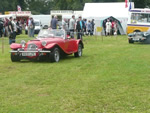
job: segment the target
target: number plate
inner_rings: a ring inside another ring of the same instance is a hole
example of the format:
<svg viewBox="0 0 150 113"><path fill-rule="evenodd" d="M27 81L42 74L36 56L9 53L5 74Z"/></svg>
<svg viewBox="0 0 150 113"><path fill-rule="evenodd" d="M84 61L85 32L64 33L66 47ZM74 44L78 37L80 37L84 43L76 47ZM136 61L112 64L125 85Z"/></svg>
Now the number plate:
<svg viewBox="0 0 150 113"><path fill-rule="evenodd" d="M22 56L36 56L36 53L32 53L28 52L30 53L22 53Z"/></svg>

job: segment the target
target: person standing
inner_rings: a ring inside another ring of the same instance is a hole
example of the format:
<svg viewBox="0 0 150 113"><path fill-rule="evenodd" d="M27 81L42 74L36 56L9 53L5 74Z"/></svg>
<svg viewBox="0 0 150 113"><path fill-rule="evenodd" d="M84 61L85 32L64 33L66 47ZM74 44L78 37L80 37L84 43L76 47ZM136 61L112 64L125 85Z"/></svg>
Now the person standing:
<svg viewBox="0 0 150 113"><path fill-rule="evenodd" d="M11 16L9 19L8 25L9 37L9 44L11 45L12 44L14 40L13 39L13 34L14 30L13 26L12 21L13 20Z"/></svg>
<svg viewBox="0 0 150 113"><path fill-rule="evenodd" d="M33 37L34 37L34 32L35 24L33 18L31 18L30 31L30 36Z"/></svg>
<svg viewBox="0 0 150 113"><path fill-rule="evenodd" d="M76 27L77 35L77 39L82 39L83 26L84 24L82 20L82 19L81 15L78 19Z"/></svg>
<svg viewBox="0 0 150 113"><path fill-rule="evenodd" d="M104 20L103 23L104 34L106 37L106 20Z"/></svg>
<svg viewBox="0 0 150 113"><path fill-rule="evenodd" d="M9 19L5 18L4 21L4 30L5 28L4 36L7 37L8 35L8 25Z"/></svg>
<svg viewBox="0 0 150 113"><path fill-rule="evenodd" d="M31 17L30 17L27 22L28 28L28 36L31 37L31 27L30 29L31 21ZM19 21L18 22L19 24Z"/></svg>
<svg viewBox="0 0 150 113"><path fill-rule="evenodd" d="M118 32L117 26L118 28L117 23L117 21L115 19L114 26L114 31L113 35L117 35L117 30Z"/></svg>
<svg viewBox="0 0 150 113"><path fill-rule="evenodd" d="M112 24L111 23L109 19L108 19L106 23L106 35L110 35L111 31Z"/></svg>
<svg viewBox="0 0 150 113"><path fill-rule="evenodd" d="M56 14L53 19L52 17L51 24L51 28L53 29L57 29L57 25L58 23Z"/></svg>
<svg viewBox="0 0 150 113"><path fill-rule="evenodd" d="M82 20L84 21L84 35L86 35L87 27L87 19Z"/></svg>
<svg viewBox="0 0 150 113"><path fill-rule="evenodd" d="M62 27L66 32L68 29L66 19L64 18L62 21Z"/></svg>
<svg viewBox="0 0 150 113"><path fill-rule="evenodd" d="M87 26L88 36L89 34L92 35L92 25L90 20L89 19Z"/></svg>
<svg viewBox="0 0 150 113"><path fill-rule="evenodd" d="M2 37L3 31L3 22L0 18L0 37Z"/></svg>
<svg viewBox="0 0 150 113"><path fill-rule="evenodd" d="M114 33L114 26L115 22L112 18L112 23L111 21L112 26L111 31L111 35L115 34Z"/></svg>
<svg viewBox="0 0 150 113"><path fill-rule="evenodd" d="M75 25L75 16L73 14L72 17L69 22L69 26L70 34L71 38L74 38Z"/></svg>
<svg viewBox="0 0 150 113"><path fill-rule="evenodd" d="M17 42L15 41L16 39L17 29L17 25L16 24L17 22L15 18L14 18L12 22L13 28L14 29L13 34L13 43Z"/></svg>
<svg viewBox="0 0 150 113"><path fill-rule="evenodd" d="M94 20L93 18L91 23L92 25L92 36L94 32L94 27L95 25Z"/></svg>

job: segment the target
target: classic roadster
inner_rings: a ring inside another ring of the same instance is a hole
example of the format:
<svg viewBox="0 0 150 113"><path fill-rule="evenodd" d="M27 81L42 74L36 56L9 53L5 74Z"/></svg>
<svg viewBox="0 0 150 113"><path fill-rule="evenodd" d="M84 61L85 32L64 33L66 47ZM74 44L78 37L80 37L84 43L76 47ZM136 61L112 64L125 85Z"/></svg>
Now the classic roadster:
<svg viewBox="0 0 150 113"><path fill-rule="evenodd" d="M150 43L150 31L146 31L148 32L136 32L128 34L128 39L129 43L139 42Z"/></svg>
<svg viewBox="0 0 150 113"><path fill-rule="evenodd" d="M41 60L45 60L45 59L51 62L59 62L61 56L64 55L69 55L74 54L75 57L79 57L82 56L82 50L84 47L82 40L78 39L70 38L66 33L64 30L56 30L45 29L41 30L36 38L36 39L31 40L26 43L23 39L20 44L16 43L11 44L10 47L12 50L10 51L11 55L11 60L12 62L16 62L21 60L23 59L27 59L31 60L34 59Z"/></svg>

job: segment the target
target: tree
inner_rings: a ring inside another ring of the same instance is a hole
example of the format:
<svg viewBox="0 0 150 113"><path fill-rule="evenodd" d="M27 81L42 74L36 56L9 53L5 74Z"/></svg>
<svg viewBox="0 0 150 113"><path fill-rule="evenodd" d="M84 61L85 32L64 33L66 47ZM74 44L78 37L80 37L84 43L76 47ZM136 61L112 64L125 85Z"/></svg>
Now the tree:
<svg viewBox="0 0 150 113"><path fill-rule="evenodd" d="M83 10L84 6L84 4L89 2L92 3L109 2L125 2L125 0L13 0L13 3L12 0L0 0L0 12L4 13L6 11L16 11L17 9L17 5L20 5L23 11L24 10L29 10L33 13L31 14L49 14L50 12L50 10ZM135 3L135 7L137 8L141 8L150 7L150 0L131 0Z"/></svg>

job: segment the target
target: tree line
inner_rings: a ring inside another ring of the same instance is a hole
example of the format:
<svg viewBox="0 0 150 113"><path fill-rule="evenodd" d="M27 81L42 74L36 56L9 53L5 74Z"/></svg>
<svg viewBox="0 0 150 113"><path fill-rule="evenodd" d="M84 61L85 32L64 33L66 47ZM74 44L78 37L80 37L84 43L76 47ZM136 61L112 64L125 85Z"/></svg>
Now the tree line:
<svg viewBox="0 0 150 113"><path fill-rule="evenodd" d="M14 1L10 0L0 0L0 12L3 13L6 11L17 11L17 5L20 5L23 12L24 11L32 11L32 14L49 14L50 12L50 10L83 10L85 2L86 3L92 3L109 2L125 2L125 0L12 0ZM138 8L150 8L150 0L129 0L135 3L135 7Z"/></svg>

